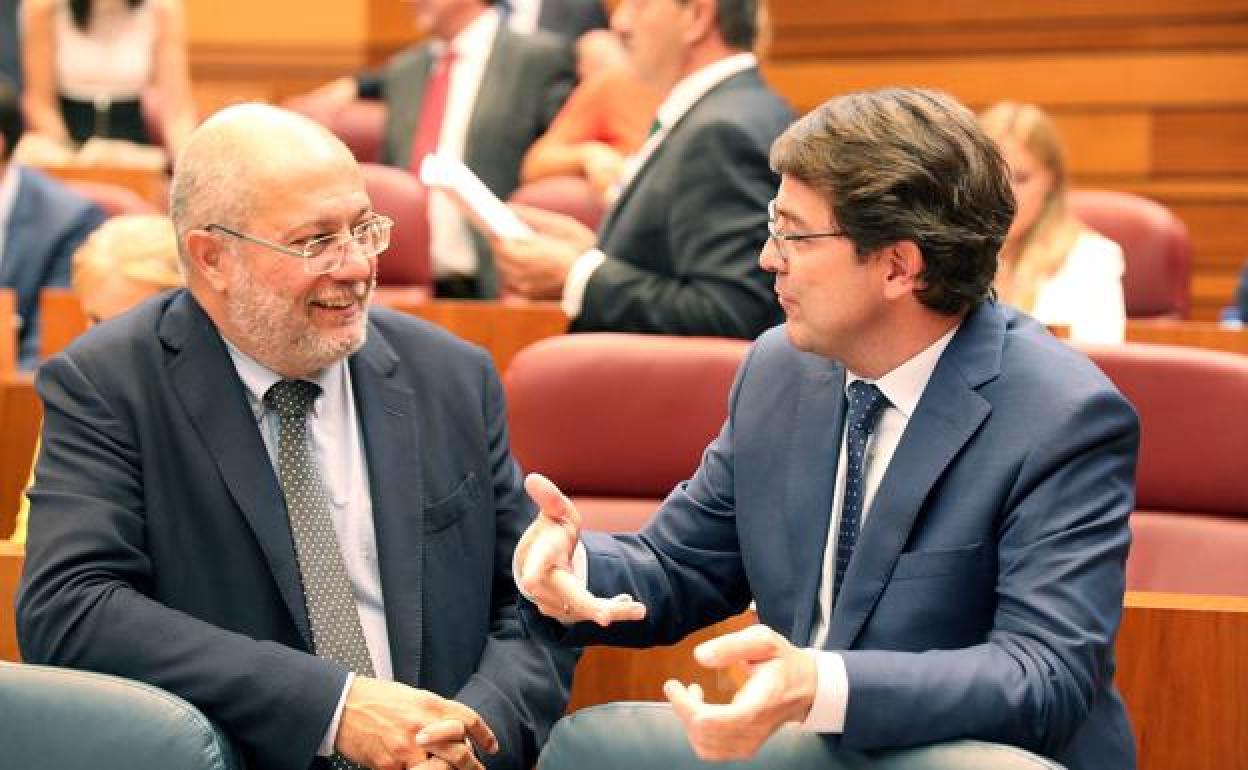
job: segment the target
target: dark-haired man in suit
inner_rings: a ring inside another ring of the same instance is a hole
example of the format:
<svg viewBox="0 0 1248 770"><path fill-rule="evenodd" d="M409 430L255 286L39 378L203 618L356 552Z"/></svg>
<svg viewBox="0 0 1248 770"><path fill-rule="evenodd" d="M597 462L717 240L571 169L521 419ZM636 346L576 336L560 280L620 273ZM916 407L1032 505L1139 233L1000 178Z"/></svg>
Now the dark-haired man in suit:
<svg viewBox="0 0 1248 770"><path fill-rule="evenodd" d="M729 398L729 416L692 479L678 486L639 535L582 534L575 509L548 481L533 475L528 486L543 512L516 547L520 585L543 613L571 627L540 619L534 625L575 644L665 645L755 603L761 624L699 645L696 661L714 669L746 664L749 676L730 704L706 703L697 687L666 683L676 741L619 748L640 766L693 768L655 757L689 752L681 726L699 757L712 762L761 755L750 768L839 767L836 751L873 751L968 739L1008 744L1050 757L1071 770L1135 767L1134 744L1124 703L1113 685L1113 649L1122 607L1140 425L1131 406L1087 357L1054 338L1039 323L993 300L997 255L1014 215L1006 164L971 112L943 93L891 88L837 97L794 124L776 142L771 158L783 181L769 209L771 236L759 263L773 274L787 323L760 336L743 363ZM766 741L792 722L803 732L770 756Z"/></svg>
<svg viewBox="0 0 1248 770"><path fill-rule="evenodd" d="M793 118L789 108L762 80L752 48L757 30L757 3L753 0L622 0L613 14L612 25L624 41L639 75L667 97L659 108L651 137L632 159L615 202L596 236L566 217L533 210L522 211L540 234L537 238L496 244L495 251L506 286L530 298L559 298L576 331L622 331L751 338L781 320L770 277L754 259L766 238L765 207L778 181L766 162L771 143Z"/></svg>
<svg viewBox="0 0 1248 770"><path fill-rule="evenodd" d="M19 366L27 370L38 364L39 344L38 298L43 287L69 287L72 255L85 238L105 220L105 213L96 205L59 182L34 169L19 166L11 161L12 153L22 133L19 102L12 84L0 76L0 285L15 290L21 327L18 333Z"/></svg>
<svg viewBox="0 0 1248 770"><path fill-rule="evenodd" d="M97 325L42 368L36 383L46 418L31 501L27 558L16 611L23 659L113 673L167 688L202 709L238 742L250 767L282 770L315 768L529 769L552 721L564 710L574 653L530 641L519 624L510 569L512 546L533 515L509 449L500 382L486 353L412 317L369 307L380 252L387 246L390 222L373 211L359 169L346 147L315 122L272 107L240 104L218 114L197 128L180 158L172 184L171 206L187 288L149 301L127 315Z"/></svg>

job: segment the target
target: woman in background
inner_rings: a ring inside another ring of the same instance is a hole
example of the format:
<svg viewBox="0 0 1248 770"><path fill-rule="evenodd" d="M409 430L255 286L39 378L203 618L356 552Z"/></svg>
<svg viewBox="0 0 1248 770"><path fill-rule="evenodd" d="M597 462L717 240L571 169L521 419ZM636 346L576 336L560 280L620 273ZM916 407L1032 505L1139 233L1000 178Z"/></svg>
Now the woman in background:
<svg viewBox="0 0 1248 770"><path fill-rule="evenodd" d="M21 0L21 43L25 82L22 102L28 130L62 143L81 143L93 137L127 140L142 144L155 143L146 130L140 101L144 91L155 85L165 147L175 156L195 124L188 65L184 10L180 0Z"/></svg>
<svg viewBox="0 0 1248 770"><path fill-rule="evenodd" d="M1067 200L1068 182L1064 151L1052 118L1033 105L1004 102L990 108L979 116L985 132L996 141L1008 165L1017 206L1016 215L1000 253L995 287L1002 300L1023 310L1045 324L1068 326L1071 340L1085 342L1121 342L1126 324L1122 284L1124 261L1120 246L1086 227L1071 214Z"/></svg>
<svg viewBox="0 0 1248 770"><path fill-rule="evenodd" d="M183 285L177 254L177 239L171 220L161 215L130 215L111 218L93 232L72 257L72 287L79 298L89 323L94 324L120 314L162 291ZM23 493L11 542L25 544L29 501ZM27 488L33 482L33 469Z"/></svg>

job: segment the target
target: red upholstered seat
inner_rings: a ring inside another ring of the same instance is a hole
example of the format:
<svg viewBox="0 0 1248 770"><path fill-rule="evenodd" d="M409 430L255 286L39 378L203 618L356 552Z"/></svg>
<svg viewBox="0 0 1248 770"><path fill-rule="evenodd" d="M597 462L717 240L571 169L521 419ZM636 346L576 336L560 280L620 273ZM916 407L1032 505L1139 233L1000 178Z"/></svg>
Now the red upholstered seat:
<svg viewBox="0 0 1248 770"><path fill-rule="evenodd" d="M322 97L314 92L289 99L284 103L286 107L307 116L325 126L343 141L361 163L372 163L380 161L386 114L386 107L383 101L356 99L343 104L338 103L331 98Z"/></svg>
<svg viewBox="0 0 1248 770"><path fill-rule="evenodd" d="M573 334L543 340L522 350L510 365L505 376L513 450L524 469L547 475L580 504L588 527L618 532L638 529L677 483L692 475L707 444L714 438L727 414L727 396L737 368L750 343L739 340L620 334Z"/></svg>
<svg viewBox="0 0 1248 770"><path fill-rule="evenodd" d="M378 288L392 292L396 289L415 289L426 298L431 294L432 275L428 250L428 221L422 216L417 216L423 209L422 201L426 193L424 186L408 171L378 164L362 163L361 167L367 191L375 210L393 219L395 223L391 233L391 241L388 250L380 255L378 263Z"/></svg>
<svg viewBox="0 0 1248 770"><path fill-rule="evenodd" d="M1074 214L1087 225L1120 245L1125 258L1124 295L1127 317L1132 318L1184 318L1188 310L1190 291L1190 241L1187 226L1162 204L1130 193L1100 190L1078 190L1071 193L1070 202Z"/></svg>
<svg viewBox="0 0 1248 770"><path fill-rule="evenodd" d="M585 178L577 176L555 176L523 184L508 199L513 202L557 212L573 217L592 230L597 230L605 211L605 206L594 192Z"/></svg>
<svg viewBox="0 0 1248 770"><path fill-rule="evenodd" d="M1134 540L1128 562L1129 589L1241 595L1248 596L1248 403L1248 356L1185 347L1131 343L1119 346L1085 346L1085 350L1136 407L1141 420L1141 444L1137 483L1136 513L1131 517Z"/></svg>

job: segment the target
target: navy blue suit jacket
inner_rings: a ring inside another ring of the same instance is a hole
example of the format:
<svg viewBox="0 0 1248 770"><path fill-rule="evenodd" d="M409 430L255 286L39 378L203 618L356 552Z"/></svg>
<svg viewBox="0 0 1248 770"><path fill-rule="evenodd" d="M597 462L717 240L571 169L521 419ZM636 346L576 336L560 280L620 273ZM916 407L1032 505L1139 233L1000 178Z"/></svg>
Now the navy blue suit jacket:
<svg viewBox="0 0 1248 770"><path fill-rule="evenodd" d="M235 368L214 325L188 293L178 290L93 329L41 368L36 384L47 415L32 501L27 559L18 602L18 633L24 659L113 673L162 686L197 705L239 741L252 766L275 770L301 770L311 764L339 700L348 671L310 653L308 621L281 490ZM503 751L488 767L528 770L552 722L564 711L574 654L526 639L520 626L510 568L512 549L534 514L509 449L500 383L488 356L436 327L389 311L371 313L366 345L348 361L366 454L393 668L397 680L457 699L477 710L499 738Z"/></svg>
<svg viewBox="0 0 1248 770"><path fill-rule="evenodd" d="M39 342L38 325L38 296L43 287L67 287L70 283L72 255L85 238L106 219L104 211L90 201L39 171L19 167L17 193L5 233L3 254L0 258L0 286L14 289L17 296L18 312L22 322L18 340L20 366L28 370L38 363Z"/></svg>
<svg viewBox="0 0 1248 770"><path fill-rule="evenodd" d="M1016 744L1053 758L1074 770L1134 768L1134 745L1123 703L1112 685L1114 637L1120 621L1139 425L1130 405L1093 364L1025 317L989 302L968 316L939 361L877 490L831 619L828 649L843 651L850 689L842 746L855 749L898 747L968 737ZM692 480L676 488L642 534L631 536L586 535L591 589L598 596L629 592L650 608L646 621L601 630L582 623L571 630L567 641L647 645L673 642L693 630L742 610L755 598L761 621L801 646L809 643L831 506L842 419L845 369L838 363L793 349L782 326L763 334L743 364L732 392L729 417Z"/></svg>

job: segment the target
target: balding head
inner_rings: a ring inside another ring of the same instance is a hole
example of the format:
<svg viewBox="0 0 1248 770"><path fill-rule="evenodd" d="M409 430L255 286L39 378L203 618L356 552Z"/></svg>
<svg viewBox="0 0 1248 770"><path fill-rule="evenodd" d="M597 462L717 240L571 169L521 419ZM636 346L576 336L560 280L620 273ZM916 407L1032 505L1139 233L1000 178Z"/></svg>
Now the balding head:
<svg viewBox="0 0 1248 770"><path fill-rule="evenodd" d="M258 199L276 185L286 184L301 169L324 163L347 163L354 167L355 161L347 147L324 127L299 114L267 105L248 103L225 108L204 121L193 133L178 160L171 187L170 213L181 244L188 231L214 223L242 229L255 213Z"/></svg>

